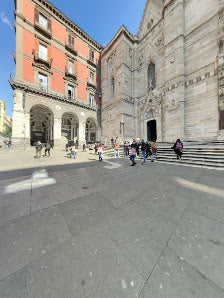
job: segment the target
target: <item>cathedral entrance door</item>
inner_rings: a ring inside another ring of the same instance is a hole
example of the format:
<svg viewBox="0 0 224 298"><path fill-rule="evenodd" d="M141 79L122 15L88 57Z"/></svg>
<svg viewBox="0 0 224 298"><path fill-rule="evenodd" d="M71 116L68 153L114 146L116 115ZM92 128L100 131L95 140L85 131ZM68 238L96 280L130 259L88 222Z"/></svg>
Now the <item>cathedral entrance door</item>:
<svg viewBox="0 0 224 298"><path fill-rule="evenodd" d="M156 141L157 139L157 135L156 120L154 119L155 120L151 120L147 122L147 140L150 141Z"/></svg>

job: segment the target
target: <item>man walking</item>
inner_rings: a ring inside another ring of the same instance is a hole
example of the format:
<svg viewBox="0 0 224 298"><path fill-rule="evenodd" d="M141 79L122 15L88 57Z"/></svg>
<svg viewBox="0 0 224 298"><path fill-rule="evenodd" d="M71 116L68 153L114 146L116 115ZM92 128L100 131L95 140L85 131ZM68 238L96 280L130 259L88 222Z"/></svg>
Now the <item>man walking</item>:
<svg viewBox="0 0 224 298"><path fill-rule="evenodd" d="M38 140L37 144L36 145L36 158L39 159L41 158L42 145L40 141Z"/></svg>
<svg viewBox="0 0 224 298"><path fill-rule="evenodd" d="M141 145L141 150L143 158L142 166L143 165L145 165L146 161L146 144L143 139Z"/></svg>
<svg viewBox="0 0 224 298"><path fill-rule="evenodd" d="M76 147L74 143L73 143L70 149L71 149L70 157L71 159L73 155L74 157L73 158L75 159L76 152L75 151Z"/></svg>

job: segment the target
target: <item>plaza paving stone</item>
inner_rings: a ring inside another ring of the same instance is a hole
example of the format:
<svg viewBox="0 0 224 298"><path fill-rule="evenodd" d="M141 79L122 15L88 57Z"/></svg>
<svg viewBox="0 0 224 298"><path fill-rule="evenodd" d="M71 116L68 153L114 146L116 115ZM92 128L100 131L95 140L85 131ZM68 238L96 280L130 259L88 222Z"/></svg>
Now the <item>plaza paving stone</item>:
<svg viewBox="0 0 224 298"><path fill-rule="evenodd" d="M224 256L224 224L223 219L224 211L224 187L221 173L218 171L147 162L143 167L138 159L136 167L130 167L129 159L112 159L105 162L91 161L83 163L73 163L46 167L49 177L57 180L56 184L9 195L3 194L4 187L15 182L29 179L35 169L31 169L1 173L0 180L0 212L2 216L0 230L0 298L16 297L57 297L84 297L97 298L144 297L199 298L224 297ZM207 193L202 189L206 186L213 191Z"/></svg>

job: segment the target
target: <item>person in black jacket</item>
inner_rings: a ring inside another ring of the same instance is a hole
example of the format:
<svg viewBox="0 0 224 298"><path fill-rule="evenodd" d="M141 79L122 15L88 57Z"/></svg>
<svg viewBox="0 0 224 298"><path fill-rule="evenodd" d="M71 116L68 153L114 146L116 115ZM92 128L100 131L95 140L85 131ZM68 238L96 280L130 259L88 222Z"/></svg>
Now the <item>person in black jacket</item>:
<svg viewBox="0 0 224 298"><path fill-rule="evenodd" d="M142 164L144 165L146 161L146 142L145 144L144 140L142 140L141 149L143 157L143 161Z"/></svg>

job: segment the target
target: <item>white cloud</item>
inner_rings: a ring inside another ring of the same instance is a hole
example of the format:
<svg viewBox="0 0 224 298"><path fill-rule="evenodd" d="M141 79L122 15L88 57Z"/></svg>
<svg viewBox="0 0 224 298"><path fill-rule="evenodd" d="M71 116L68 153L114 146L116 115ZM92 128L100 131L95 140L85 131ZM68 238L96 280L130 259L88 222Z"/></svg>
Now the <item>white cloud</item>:
<svg viewBox="0 0 224 298"><path fill-rule="evenodd" d="M0 17L1 17L2 22L9 26L10 29L13 30L13 26L11 22L5 15L5 13L1 13Z"/></svg>

